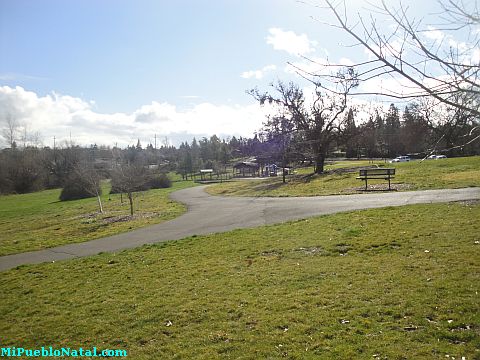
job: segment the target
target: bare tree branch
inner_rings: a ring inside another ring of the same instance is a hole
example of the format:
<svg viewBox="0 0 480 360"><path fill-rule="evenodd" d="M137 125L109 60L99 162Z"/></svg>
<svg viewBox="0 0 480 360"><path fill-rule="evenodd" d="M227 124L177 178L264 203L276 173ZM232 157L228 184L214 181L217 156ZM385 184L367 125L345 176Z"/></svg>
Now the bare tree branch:
<svg viewBox="0 0 480 360"><path fill-rule="evenodd" d="M458 29L464 31L469 30L470 46L465 41L456 46L450 45L447 50L444 41L429 43L425 37L426 31L432 31L433 27L409 16L408 9L401 4L396 8L389 7L384 0L376 10L386 16L395 24L395 29L389 34L382 33L375 18L371 16L368 23L359 14L358 18L360 27L350 24L346 14L346 1L335 3L331 0L324 0L325 8L330 10L336 21L336 26L344 30L361 46L368 50L375 59L351 65L345 68L353 68L358 76L357 80L361 84L375 78L397 75L409 82L411 86L403 84L402 89L409 90L401 93L389 90L374 92L351 91L350 95L378 95L401 99L409 99L431 97L440 102L467 112L479 118L480 86L479 78L480 64L473 58L480 42L478 30L472 27L480 25L480 14L476 5L470 10L461 0L444 0L439 3L444 10L443 15L444 25L452 25L451 31ZM313 74L304 72L307 76L335 83L334 76L323 74ZM326 67L340 67L342 64L320 64ZM303 71L297 67L298 72Z"/></svg>

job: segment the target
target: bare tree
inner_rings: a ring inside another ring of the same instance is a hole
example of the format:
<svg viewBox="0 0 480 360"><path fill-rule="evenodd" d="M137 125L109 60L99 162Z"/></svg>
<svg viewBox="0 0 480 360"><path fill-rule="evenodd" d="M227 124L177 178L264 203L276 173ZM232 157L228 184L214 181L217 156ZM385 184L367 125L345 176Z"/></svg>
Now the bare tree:
<svg viewBox="0 0 480 360"><path fill-rule="evenodd" d="M97 198L97 202L99 207L99 212L103 214L104 213L103 206L101 199L101 179L98 173L91 164L85 163L83 164L79 164L76 166L74 171L77 172L78 176L82 178L86 182L88 186L86 188L89 193Z"/></svg>
<svg viewBox="0 0 480 360"><path fill-rule="evenodd" d="M75 164L69 173L67 178L65 179L60 197L60 201L64 201L80 199L92 197L96 197L98 204L100 213L104 213L101 198L101 178L90 162L86 161L82 161Z"/></svg>
<svg viewBox="0 0 480 360"><path fill-rule="evenodd" d="M439 17L441 23L427 23L425 18L417 20L410 10L401 3L395 9L382 0L381 5L372 9L376 13L374 18L371 12L368 20L360 15L352 22L347 15L347 5L345 1L323 0L327 7L331 12L337 23L331 25L346 31L356 42L352 45L366 48L373 57L372 60L349 65L349 68L355 69L360 84L375 78L395 78L398 76L406 81L400 92L389 89L381 90L377 92L358 92L352 94L363 95L383 95L399 99L431 97L440 103L469 112L476 117L480 116L479 104L480 94L478 48L480 41L480 33L477 28L480 23L480 14L476 2L467 3L460 0L438 0L442 12ZM387 33L383 32L377 20L378 16L384 16L395 25Z"/></svg>
<svg viewBox="0 0 480 360"><path fill-rule="evenodd" d="M32 146L37 148L41 146L42 146L43 142L41 133L37 131L30 136Z"/></svg>
<svg viewBox="0 0 480 360"><path fill-rule="evenodd" d="M286 177L287 155L288 149L289 151L290 142L293 138L295 124L288 118L284 116L274 116L269 118L267 122L264 124L263 135L268 139L272 141L276 145L273 150L281 154L275 154L281 157L282 169L282 182L286 184Z"/></svg>
<svg viewBox="0 0 480 360"><path fill-rule="evenodd" d="M419 109L430 127L433 131L433 142L427 152L425 158L434 153L447 153L461 155L464 149L469 147L480 138L480 120L471 112L462 108L449 106L443 104L440 106L432 106L432 99L423 99L419 103ZM457 94L458 98L462 94Z"/></svg>
<svg viewBox="0 0 480 360"><path fill-rule="evenodd" d="M325 160L330 145L342 132L345 125L345 119L342 115L347 108L347 95L357 84L354 79L354 75L351 71L349 74L343 74L343 80L338 82L335 93L321 92L321 84L313 81L316 87L312 100L306 98L302 90L294 83L285 84L279 81L274 87L277 94L260 93L256 88L248 92L262 104L266 103L275 104L279 107L279 116L275 119L287 119L291 125L287 127L282 124L281 129L289 128L289 131L294 132L300 135L305 145L309 146L314 157L316 173L323 173ZM280 125L274 121L270 126L276 127ZM342 73L337 75L342 78Z"/></svg>
<svg viewBox="0 0 480 360"><path fill-rule="evenodd" d="M12 149L15 147L17 138L19 134L19 125L15 118L10 114L7 114L4 127L2 129L2 137L6 140L8 144Z"/></svg>
<svg viewBox="0 0 480 360"><path fill-rule="evenodd" d="M147 178L146 170L143 164L133 161L129 161L124 159L115 166L112 172L112 187L117 192L125 193L129 200L131 217L134 213L134 192L145 190L145 186Z"/></svg>
<svg viewBox="0 0 480 360"><path fill-rule="evenodd" d="M28 143L30 140L30 136L28 132L28 125L25 123L24 123L20 126L19 133L20 131L20 135L19 139L22 143L23 149L25 149L26 148Z"/></svg>

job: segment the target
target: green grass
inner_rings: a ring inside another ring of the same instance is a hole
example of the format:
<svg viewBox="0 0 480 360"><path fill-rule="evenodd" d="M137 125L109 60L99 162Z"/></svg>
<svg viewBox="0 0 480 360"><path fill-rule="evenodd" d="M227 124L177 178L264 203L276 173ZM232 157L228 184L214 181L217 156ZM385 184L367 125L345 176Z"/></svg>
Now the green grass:
<svg viewBox="0 0 480 360"><path fill-rule="evenodd" d="M91 347L128 350L131 359L440 359L453 358L480 359L480 308L478 298L480 283L480 206L478 202L394 207L331 215L278 225L205 236L199 236L112 254L101 254L93 257L40 265L23 266L0 274L2 297L0 304L0 330L2 346L32 347L49 346Z"/></svg>
<svg viewBox="0 0 480 360"><path fill-rule="evenodd" d="M310 175L314 172L312 168L298 169L298 174L288 178L287 184L283 184L281 176L264 180L238 181L212 185L207 190L210 194L217 195L252 196L308 196L358 193L364 189L364 182L356 179L358 171L343 173L333 173L321 175ZM396 175L392 185L399 190L418 190L480 186L480 155L475 157L455 158L392 164L377 161L377 165L396 168ZM325 170L337 170L343 168L353 168L369 165L368 161L350 161L336 163L327 166ZM387 186L387 182L383 180L369 180L369 188L373 185L380 186L384 190Z"/></svg>
<svg viewBox="0 0 480 360"><path fill-rule="evenodd" d="M167 196L173 191L192 186L193 182L173 182L173 187L166 189L150 190L145 192L137 193L134 201L135 215L132 220L129 216L129 208L128 199L124 196L122 204L120 195L108 195L110 188L109 182L103 183L103 193L102 198L105 214L98 214L98 207L96 198L62 202L58 201L61 189L48 190L29 194L0 196L0 255L4 255L48 248L65 244L81 242L132 230L147 225L159 223L179 216L186 210L184 205L171 201Z"/></svg>

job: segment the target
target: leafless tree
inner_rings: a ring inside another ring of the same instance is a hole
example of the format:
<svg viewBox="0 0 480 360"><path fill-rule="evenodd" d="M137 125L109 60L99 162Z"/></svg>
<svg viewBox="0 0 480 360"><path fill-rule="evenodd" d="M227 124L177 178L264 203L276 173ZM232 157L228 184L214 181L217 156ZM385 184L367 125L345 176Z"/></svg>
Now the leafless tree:
<svg viewBox="0 0 480 360"><path fill-rule="evenodd" d="M7 114L5 121L5 123L2 129L2 136L6 141L10 147L11 148L13 149L15 147L16 141L18 137L20 128L18 123L16 119L10 114Z"/></svg>
<svg viewBox="0 0 480 360"><path fill-rule="evenodd" d="M41 133L37 131L31 135L30 139L32 146L37 148L41 146L42 146L43 142Z"/></svg>
<svg viewBox="0 0 480 360"><path fill-rule="evenodd" d="M81 177L86 184L87 184L86 189L91 195L96 197L100 213L104 214L103 205L101 199L101 179L97 171L93 168L92 164L84 162L75 166L74 170L77 174L77 176Z"/></svg>
<svg viewBox="0 0 480 360"><path fill-rule="evenodd" d="M64 182L62 191L60 195L60 200L63 201L73 200L92 197L96 197L100 213L104 213L101 197L101 178L91 162L90 162L85 159L74 164L69 172L67 177Z"/></svg>
<svg viewBox="0 0 480 360"><path fill-rule="evenodd" d="M288 154L287 154L289 149L291 140L294 138L294 134L295 124L287 116L271 116L264 124L263 133L260 134L264 137L268 138L277 145L272 150L277 152L274 157L280 157L282 165L282 182L286 184L286 170Z"/></svg>
<svg viewBox="0 0 480 360"><path fill-rule="evenodd" d="M480 33L477 29L480 25L480 13L477 0L469 2L462 0L437 0L440 12L436 14L436 21L430 20L426 16L420 17L401 2L394 8L384 0L378 6L369 4L371 12L366 16L358 15L353 18L348 17L348 3L344 0L322 0L324 4L317 7L329 10L335 21L329 25L340 29L350 35L354 42L351 46L366 49L371 56L370 60L342 67L353 72L360 86L355 91L351 91L350 95L384 96L401 100L415 100L429 99L428 103L434 108L447 109L443 114L438 114L437 121L442 121L447 113L457 113L456 117L448 117L458 119L460 114L469 121L463 143L451 146L460 147L480 139L480 46ZM297 73L320 85L325 89L331 89L331 85L343 80L334 74L318 73L308 73L297 66ZM367 92L362 85L374 79L391 80L399 86L382 88ZM322 63L325 68L341 68L342 64ZM386 23L392 26L382 26Z"/></svg>
<svg viewBox="0 0 480 360"><path fill-rule="evenodd" d="M129 200L131 217L134 213L134 196L135 192L143 190L145 185L147 176L145 167L140 163L133 161L129 161L126 159L122 159L122 161L118 163L112 171L112 186L115 190L126 194Z"/></svg>
<svg viewBox="0 0 480 360"><path fill-rule="evenodd" d="M256 88L248 92L262 104L268 103L277 105L279 112L277 119L287 119L290 123L289 130L301 136L304 145L309 146L314 158L316 173L323 173L325 160L330 145L341 133L345 125L345 119L342 115L347 108L347 94L358 85L353 72L349 70L348 73L336 75L344 80L337 83L335 93L322 92L321 84L313 81L316 86L312 99L307 99L301 89L293 83L287 85L279 81L274 87L276 94L260 93ZM279 124L273 123L274 127Z"/></svg>
<svg viewBox="0 0 480 360"><path fill-rule="evenodd" d="M480 42L480 34L477 28L480 23L480 16L476 1L468 4L460 0L438 0L442 11L439 17L441 23L427 23L425 18L417 19L409 8L401 4L395 9L382 0L381 5L372 9L368 18L358 15L353 21L347 15L347 1L323 0L327 8L331 13L337 22L331 25L341 29L349 34L356 42L352 45L365 48L373 56L372 60L349 65L356 70L360 84L375 78L386 77L395 79L399 77L406 80L400 92L388 89L377 92L357 92L358 95L385 95L393 98L404 99L431 97L437 101L469 112L476 116L480 116L479 106L480 94L478 47ZM388 33L382 31L377 19L383 16L393 24Z"/></svg>
<svg viewBox="0 0 480 360"><path fill-rule="evenodd" d="M20 133L19 139L22 143L23 148L25 149L30 140L30 136L28 130L28 125L25 123L23 123L20 127L19 131Z"/></svg>

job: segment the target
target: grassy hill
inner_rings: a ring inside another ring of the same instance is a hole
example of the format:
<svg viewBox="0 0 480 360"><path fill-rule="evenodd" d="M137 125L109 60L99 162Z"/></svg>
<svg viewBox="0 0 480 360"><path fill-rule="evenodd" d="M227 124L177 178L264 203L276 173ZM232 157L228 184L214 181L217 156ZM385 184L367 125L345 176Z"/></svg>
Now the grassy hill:
<svg viewBox="0 0 480 360"><path fill-rule="evenodd" d="M168 196L171 192L193 185L192 181L186 182L173 182L172 188L145 191L136 194L135 203L136 213L133 219L129 216L128 200L125 196L122 204L120 195L113 195L109 196L110 186L108 182L103 183L103 193L102 197L105 213L99 215L96 198L59 202L60 189L48 190L29 194L0 196L0 255L43 249L70 243L82 242L131 230L144 226L159 223L179 216L186 210L183 205L170 200Z"/></svg>
<svg viewBox="0 0 480 360"><path fill-rule="evenodd" d="M372 164L367 161L350 161L334 163L326 167L327 173L320 175L314 175L312 168L299 169L298 174L288 178L288 183L283 184L281 176L264 180L252 181L239 181L217 184L208 188L208 192L215 195L253 196L308 196L358 193L364 190L364 182L356 179L359 167L376 165L396 168L396 176L392 183L394 188L400 191L480 186L480 156L456 158L436 160L416 161L394 164L379 162ZM369 187L375 189L387 189L386 181L378 180L369 182Z"/></svg>
<svg viewBox="0 0 480 360"><path fill-rule="evenodd" d="M95 347L102 349L127 349L131 359L444 359L480 359L480 308L478 298L480 279L480 205L477 201L461 203L420 205L336 214L278 225L205 236L195 236L182 240L125 251L62 262L22 267L1 273L0 331L3 346L32 347L48 346Z"/></svg>

